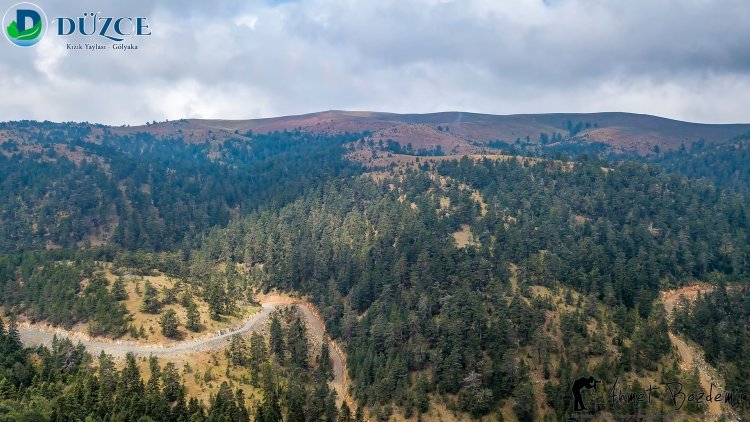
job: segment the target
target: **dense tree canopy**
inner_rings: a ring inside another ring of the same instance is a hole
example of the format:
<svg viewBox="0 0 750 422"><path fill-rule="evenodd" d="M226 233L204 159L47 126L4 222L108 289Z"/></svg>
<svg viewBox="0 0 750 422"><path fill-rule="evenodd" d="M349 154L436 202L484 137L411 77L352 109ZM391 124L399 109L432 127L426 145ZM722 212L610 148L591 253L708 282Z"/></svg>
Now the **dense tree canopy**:
<svg viewBox="0 0 750 422"><path fill-rule="evenodd" d="M145 283L141 311L160 315L164 336L179 337L182 324L188 331L202 331L204 322L237 314L258 289L302 293L317 305L329 333L345 347L353 398L376 418L386 420L398 412L407 419L430 411L434 400L476 418L497 411L512 398L512 409L522 421L538 417L541 402L560 420L570 416L569 388L573 379L589 373L606 382L628 378L628 389L642 390L638 376L669 377L679 371L670 357L669 326L664 308L657 303L660 290L702 280L722 286L716 292L680 309L675 327L705 348L707 361L719 365L731 386L747 389L747 330L731 321L747 321L749 306L733 286L749 279L750 223L741 162L714 166L726 156L725 150L704 147L658 155L657 164L583 157L575 162L517 156L505 159L429 159L426 155L444 155L442 150L417 150L391 141L391 153L417 154L415 164L368 172L343 158L348 143L362 135L314 135L303 133L238 134L223 141L164 139L141 133L124 136L82 125L20 122L6 125L28 126L29 138L1 144L0 162L0 240L0 303L7 314L69 327L86 322L90 334L118 337L134 329L124 303L129 297L122 278L107 279L102 271L106 265L118 273L145 276L156 272L181 281L168 289ZM68 420L105 415L118 419L189 420L358 420L364 410L336 406L329 348L313 346L303 319L294 308L270 315L267 336L233 337L225 351L232 368L248 368L248 384L261 391L251 405L242 390L226 383L205 403L186 397L177 368L150 362L150 380L144 381L132 356L119 371L105 355L94 365L81 347L61 340L50 349L23 349L13 324L1 331L0 413ZM209 312L203 322L194 301L202 299ZM643 409L630 407L616 410L641 417ZM704 160L705 166L679 164L688 158ZM181 322L170 306L183 306L185 318ZM545 143L559 140L559 134L544 135ZM570 123L571 135L586 123ZM696 330L691 327L728 327L733 329ZM597 411L616 409L597 401Z"/></svg>

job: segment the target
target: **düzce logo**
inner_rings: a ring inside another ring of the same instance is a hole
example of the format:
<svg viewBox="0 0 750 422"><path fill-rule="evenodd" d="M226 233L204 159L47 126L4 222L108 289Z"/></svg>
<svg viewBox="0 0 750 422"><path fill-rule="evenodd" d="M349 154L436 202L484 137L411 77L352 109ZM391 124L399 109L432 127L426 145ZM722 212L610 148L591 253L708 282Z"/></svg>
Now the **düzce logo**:
<svg viewBox="0 0 750 422"><path fill-rule="evenodd" d="M576 380L574 382L571 390L574 397L574 411L583 411L587 409L583 403L583 399L581 394L581 390L585 388L587 389L594 388L596 392L596 385L602 381L597 380L592 376L588 377L583 377Z"/></svg>
<svg viewBox="0 0 750 422"><path fill-rule="evenodd" d="M5 34L9 41L18 46L26 47L34 45L40 41L46 33L47 27L47 19L42 9L34 4L26 2L22 2L12 6L6 11L2 22Z"/></svg>

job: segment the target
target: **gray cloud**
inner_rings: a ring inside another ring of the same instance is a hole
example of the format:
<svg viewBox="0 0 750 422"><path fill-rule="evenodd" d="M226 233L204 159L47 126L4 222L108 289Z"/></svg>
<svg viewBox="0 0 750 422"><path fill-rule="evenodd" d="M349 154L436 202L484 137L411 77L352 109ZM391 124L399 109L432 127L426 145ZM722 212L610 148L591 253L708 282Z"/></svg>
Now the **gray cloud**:
<svg viewBox="0 0 750 422"><path fill-rule="evenodd" d="M109 51L103 52L65 51L65 40L50 34L36 47L21 49L4 42L0 59L0 87L6 100L0 103L0 120L19 119L83 120L116 124L188 117L217 118L252 118L335 109L360 109L405 112L460 110L502 114L548 112L631 111L704 122L750 122L750 50L745 45L750 36L750 4L745 0L713 2L706 0L557 0L553 1L531 0L329 0L222 2L189 1L156 3L144 0L108 5L86 0L77 0L60 4L40 4L50 16L77 16L86 11L100 11L105 15L149 16L153 33L136 52Z"/></svg>

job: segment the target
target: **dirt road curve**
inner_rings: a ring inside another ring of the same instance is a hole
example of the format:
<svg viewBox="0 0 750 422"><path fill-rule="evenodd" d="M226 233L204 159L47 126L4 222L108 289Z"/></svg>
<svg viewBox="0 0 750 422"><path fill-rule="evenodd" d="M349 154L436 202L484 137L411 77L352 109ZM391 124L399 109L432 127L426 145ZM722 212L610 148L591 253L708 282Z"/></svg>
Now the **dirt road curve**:
<svg viewBox="0 0 750 422"><path fill-rule="evenodd" d="M51 345L53 336L70 338L74 342L80 341L89 352L96 355L103 351L118 358L123 357L128 353L147 356L152 354L157 357L164 358L169 358L192 352L209 350L218 348L224 345L225 341L234 334L244 333L262 327L262 322L279 303L262 303L262 309L251 317L239 328L225 332L219 333L214 336L181 342L166 346L156 345L146 345L130 342L91 338L79 333L57 329L53 331L44 329L34 326L21 325L19 329L21 340L26 346Z"/></svg>
<svg viewBox="0 0 750 422"><path fill-rule="evenodd" d="M716 377L716 371L712 368L704 361L700 352L686 342L679 336L670 331L669 336L672 343L678 351L682 361L681 367L685 370L691 370L694 366L698 368L699 372L701 385L706 392L713 391L714 395L718 392L723 391L718 389L718 385L723 385ZM693 285L674 290L666 291L661 292L661 299L663 303L669 319L672 320L672 313L681 296L689 300L694 300L700 294L704 294L712 291L713 287L709 285ZM731 420L735 419L730 409L723 409L717 401L710 402L706 413L712 415L718 415L723 413ZM716 420L720 418L713 416L710 420ZM713 390L710 389L713 383Z"/></svg>
<svg viewBox="0 0 750 422"><path fill-rule="evenodd" d="M330 354L333 365L334 378L332 385L336 392L340 406L342 401L346 401L349 407L353 412L356 407L353 400L348 393L348 389L349 381L347 377L346 362L346 356L339 346L331 340L326 340L329 342ZM324 323L313 307L302 305L300 309L308 322L308 328L314 333L320 336L321 338L326 339Z"/></svg>
<svg viewBox="0 0 750 422"><path fill-rule="evenodd" d="M340 400L346 400L351 409L355 408L352 400L348 394L348 380L346 376L346 356L336 343L328 339L325 330L325 326L312 305L301 300L279 295L272 295L261 298L262 310L247 319L241 327L204 338L175 343L167 346L138 344L138 343L105 339L90 338L79 333L58 329L52 330L33 325L20 325L19 329L21 340L25 345L31 347L41 345L50 346L54 335L70 338L74 342L80 341L90 353L96 355L103 351L117 358L122 358L128 353L144 356L152 355L162 358L170 358L194 352L213 350L223 347L231 336L262 329L268 316L277 306L287 306L293 303L297 304L305 318L311 335L329 341L334 372L334 379L331 384L336 391Z"/></svg>
<svg viewBox="0 0 750 422"><path fill-rule="evenodd" d="M696 284L696 285L687 286L679 289L670 290L661 292L661 299L664 305L668 318L672 318L672 312L680 297L683 297L691 301L697 298L698 294L704 294L713 291L713 286L705 284L706 285L700 285Z"/></svg>

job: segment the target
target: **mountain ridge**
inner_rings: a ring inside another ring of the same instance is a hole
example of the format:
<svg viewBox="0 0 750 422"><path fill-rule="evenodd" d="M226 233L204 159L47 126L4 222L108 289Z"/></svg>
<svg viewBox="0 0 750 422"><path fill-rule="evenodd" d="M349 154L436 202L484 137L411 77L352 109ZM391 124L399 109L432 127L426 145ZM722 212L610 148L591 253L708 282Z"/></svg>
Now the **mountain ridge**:
<svg viewBox="0 0 750 422"><path fill-rule="evenodd" d="M410 143L416 148L433 149L438 145L449 155L476 153L491 143L532 146L605 144L613 153L634 153L641 156L689 147L696 143L710 145L727 143L736 137L750 132L750 123L694 123L645 114L621 112L525 114L498 115L456 111L416 114L405 114L369 111L328 110L320 112L267 118L234 120L214 119L185 119L150 123L138 126L113 126L89 124L91 140L105 131L124 136L140 133L147 133L160 138L180 138L190 143L247 138L249 134L266 134L274 132L298 131L321 135L352 133L366 133L372 140L385 142L390 139L403 145ZM12 128L20 122L7 122L0 127L0 142L24 134Z"/></svg>
<svg viewBox="0 0 750 422"><path fill-rule="evenodd" d="M688 122L651 115L621 112L525 114L498 115L455 111L418 114L402 114L385 112L331 110L322 112L258 119L236 120L206 119L188 119L177 121L192 131L197 132L218 130L233 133L263 133L298 130L320 134L390 131L394 140L404 137L402 133L418 125L430 130L422 130L420 143L422 147L446 146L439 140L449 133L458 145L457 151L465 150L468 143L484 144L494 141L530 143L545 143L555 139L585 143L601 143L609 145L617 152L634 152L640 155L649 154L656 147L661 150L672 150L701 141L710 144L727 142L734 137L750 131L750 123L713 124ZM178 130L179 123L164 122L153 125L132 127L119 130L130 131L144 131L154 133L168 133Z"/></svg>

